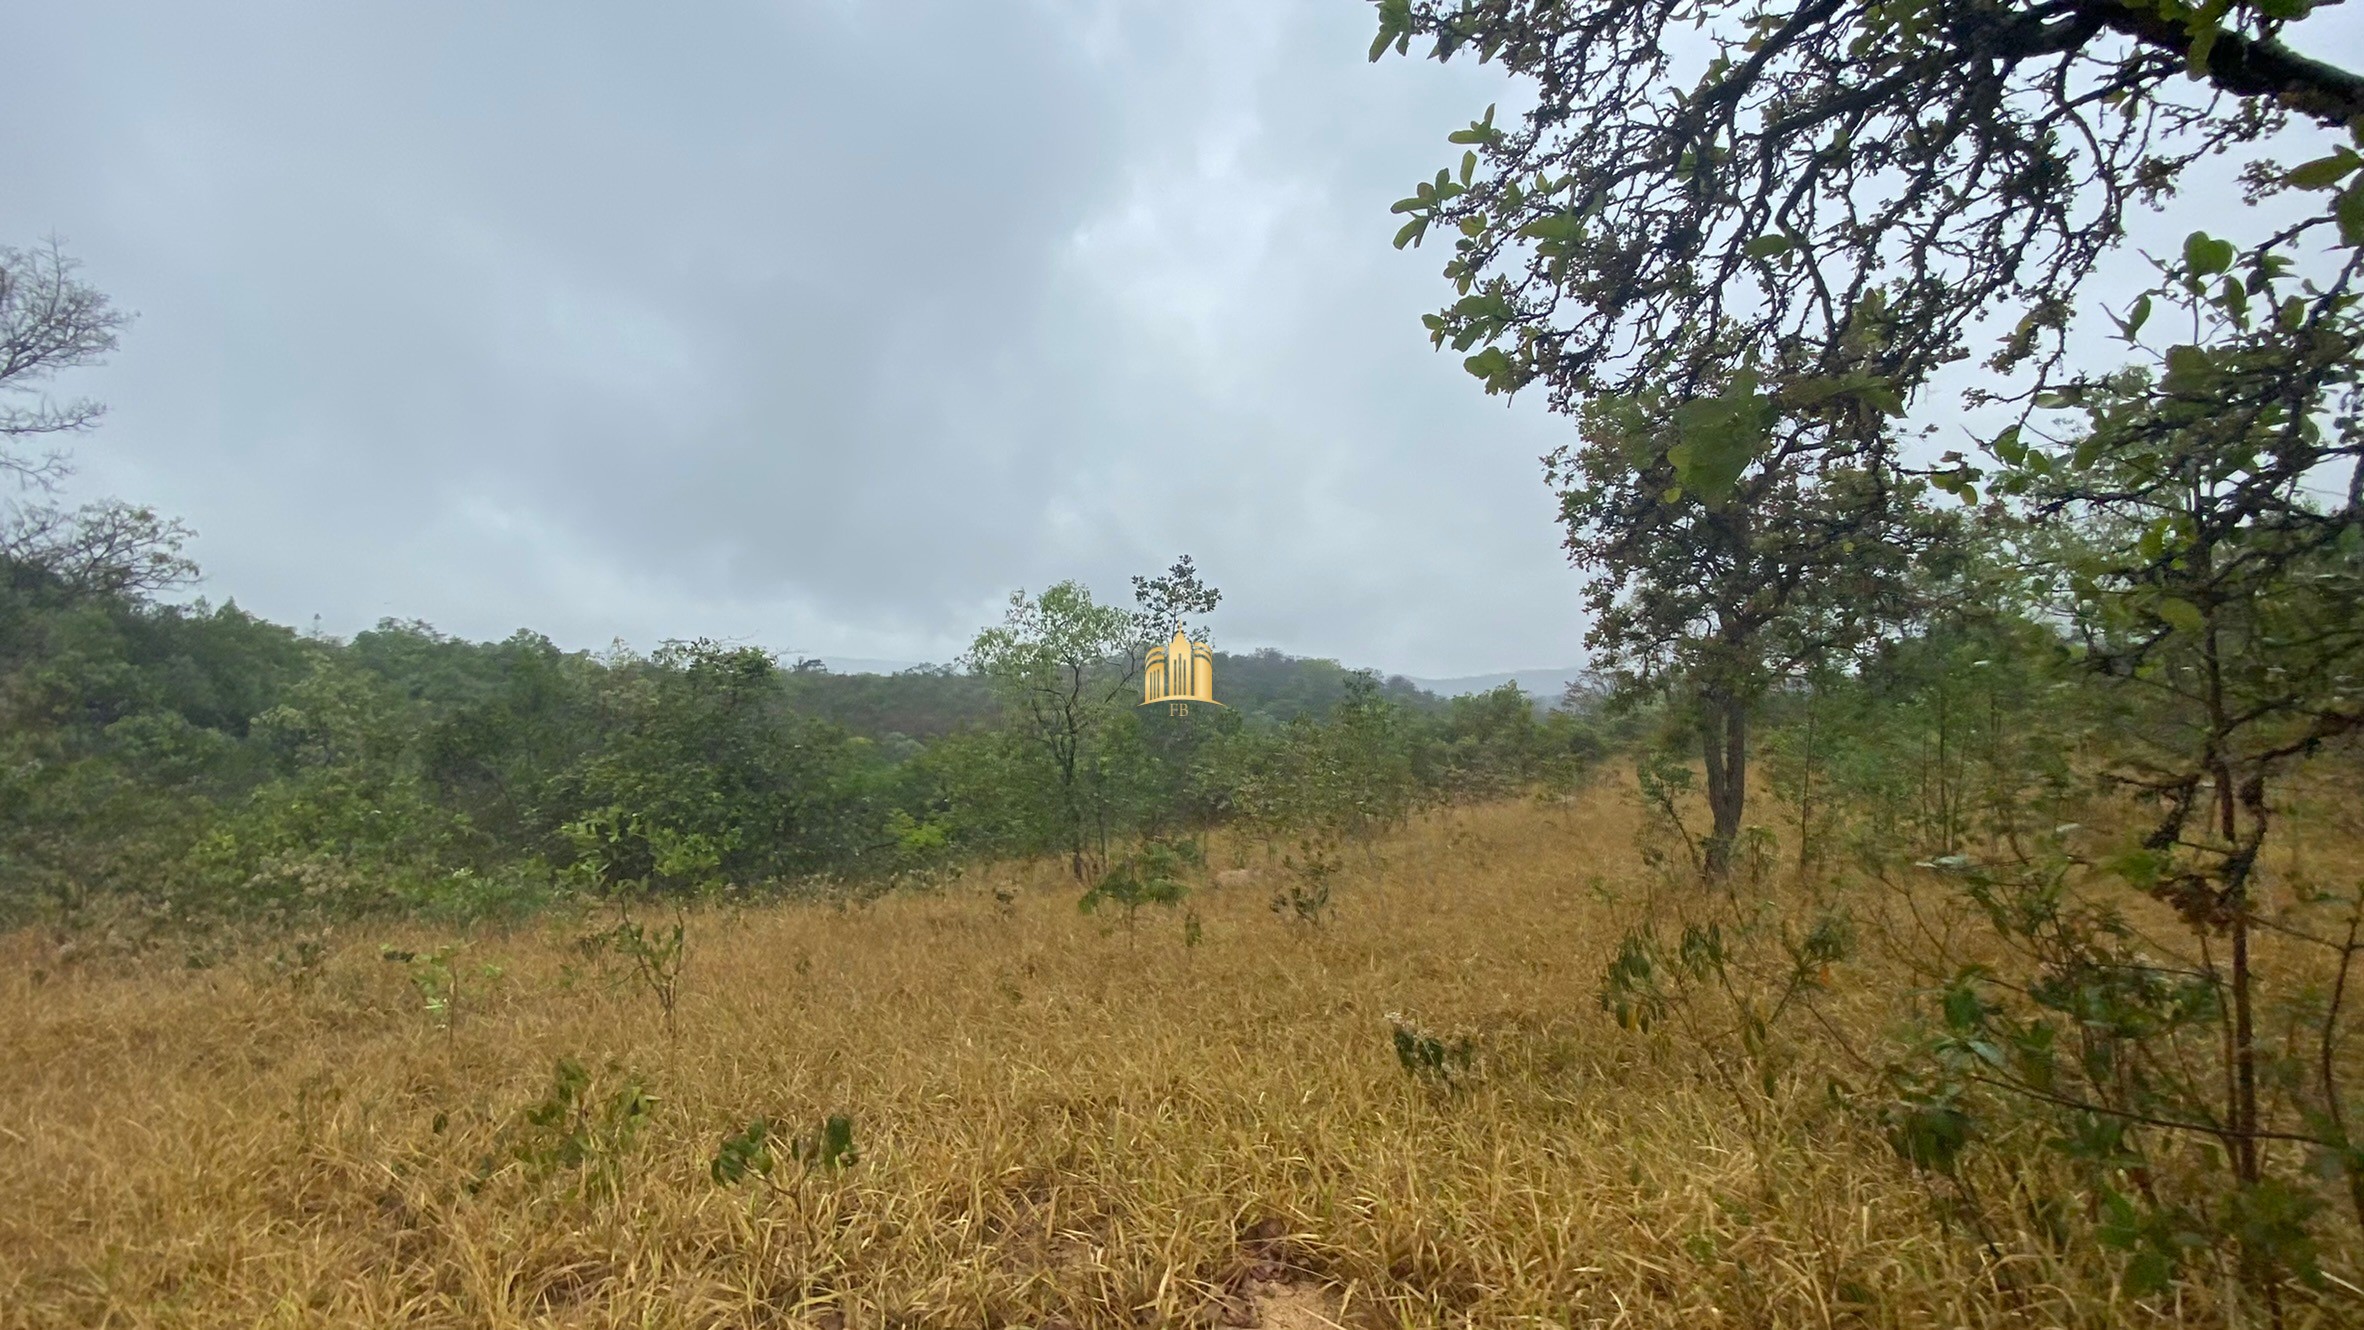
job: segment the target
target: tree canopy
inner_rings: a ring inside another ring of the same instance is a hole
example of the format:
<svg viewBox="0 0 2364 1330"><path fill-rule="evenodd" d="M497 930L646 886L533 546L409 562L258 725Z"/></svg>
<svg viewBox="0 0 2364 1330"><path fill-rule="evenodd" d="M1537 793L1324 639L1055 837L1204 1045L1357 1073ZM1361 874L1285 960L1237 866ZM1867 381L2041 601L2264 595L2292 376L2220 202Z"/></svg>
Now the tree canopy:
<svg viewBox="0 0 2364 1330"><path fill-rule="evenodd" d="M1435 58L1497 60L1534 89L1535 104L1517 124L1497 124L1492 113L1451 136L1465 154L1402 202L1398 246L1448 236L1456 301L1428 319L1433 338L1462 352L1491 392L1541 384L1561 410L1589 396L1659 389L1683 399L1722 396L1735 361L1756 366L1777 406L1814 408L1845 398L1887 413L1967 347L1982 319L2012 330L1988 360L1997 369L2057 365L2073 303L2101 256L2124 237L2129 209L2170 195L2196 160L2225 147L2258 142L2293 115L2341 128L2364 115L2364 76L2288 48L2284 38L2315 7L2305 0L2187 6L2173 0L2052 1L1608 0L1575 8L1548 0L1381 0L1372 58L1424 38ZM2364 229L2364 196L2351 187L2338 206Z"/></svg>

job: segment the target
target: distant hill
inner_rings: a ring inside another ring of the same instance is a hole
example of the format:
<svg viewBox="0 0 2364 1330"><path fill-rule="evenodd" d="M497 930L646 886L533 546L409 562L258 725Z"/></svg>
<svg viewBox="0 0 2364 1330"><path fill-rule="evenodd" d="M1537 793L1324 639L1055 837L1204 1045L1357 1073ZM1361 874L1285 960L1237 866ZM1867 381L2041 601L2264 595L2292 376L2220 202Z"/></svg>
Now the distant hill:
<svg viewBox="0 0 2364 1330"><path fill-rule="evenodd" d="M783 656L783 663L792 665L800 659L819 659L830 673L842 675L859 675L863 674L892 675L914 669L932 667L930 662L858 657L825 656L821 657L801 657L793 655Z"/></svg>
<svg viewBox="0 0 2364 1330"><path fill-rule="evenodd" d="M1557 701L1569 682L1585 679L1588 672L1580 665L1439 678L1401 675L1377 671L1384 680L1401 680L1417 689L1444 698L1485 693L1513 681L1524 691L1542 700ZM879 658L825 656L817 658L829 673L837 675L892 675L914 670L935 671L944 667L928 662ZM1268 648L1246 655L1218 652L1218 670L1226 663L1242 663L1253 672L1266 657L1313 663L1315 658L1289 657ZM789 656L786 663L793 663L798 657ZM1219 674L1228 683L1231 676Z"/></svg>
<svg viewBox="0 0 2364 1330"><path fill-rule="evenodd" d="M1585 680L1590 674L1583 666L1571 666L1556 668L1541 668L1446 678L1409 677L1407 681L1423 690L1447 698L1486 692L1508 683L1517 683L1524 692L1542 701L1555 703L1560 699L1569 683Z"/></svg>
<svg viewBox="0 0 2364 1330"><path fill-rule="evenodd" d="M834 721L855 733L876 739L897 735L912 739L927 739L989 719L997 706L984 682L951 666L862 658L792 658L784 676L788 699L798 710ZM1345 696L1347 679L1356 672L1331 659L1293 657L1268 648L1245 654L1217 652L1215 670L1217 698L1237 713L1285 722L1299 716L1324 716ZM1417 710L1442 708L1444 699L1398 675L1381 680L1382 694Z"/></svg>
<svg viewBox="0 0 2364 1330"><path fill-rule="evenodd" d="M840 724L855 734L878 740L894 735L921 741L988 720L996 712L996 703L984 681L946 666L910 665L890 671L871 669L837 669L837 665L903 664L842 658L818 662L807 657L784 672L784 687L792 707Z"/></svg>
<svg viewBox="0 0 2364 1330"><path fill-rule="evenodd" d="M1235 710L1284 722L1301 715L1323 716L1345 696L1347 679L1356 672L1334 660L1291 656L1266 647L1245 655L1217 651L1215 657L1215 692L1218 699ZM1442 707L1442 700L1401 676L1384 676L1381 683L1382 695L1416 708Z"/></svg>
<svg viewBox="0 0 2364 1330"><path fill-rule="evenodd" d="M872 658L812 657L787 672L787 693L797 709L835 721L858 734L881 739L896 735L923 740L990 719L997 707L985 684L951 666ZM1236 712L1280 722L1328 713L1345 694L1347 681L1355 671L1334 660L1293 656L1268 648L1242 654L1217 651L1215 676L1218 699ZM1443 709L1450 698L1481 693L1515 681L1542 711L1558 704L1569 681L1587 677L1579 666L1432 679L1382 674L1382 694L1419 711Z"/></svg>

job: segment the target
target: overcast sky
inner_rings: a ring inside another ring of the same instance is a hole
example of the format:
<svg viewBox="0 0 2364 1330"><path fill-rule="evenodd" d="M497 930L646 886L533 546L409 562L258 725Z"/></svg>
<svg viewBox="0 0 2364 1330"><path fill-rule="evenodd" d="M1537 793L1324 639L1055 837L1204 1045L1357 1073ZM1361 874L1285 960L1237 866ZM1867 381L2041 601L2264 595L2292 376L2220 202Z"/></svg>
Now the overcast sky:
<svg viewBox="0 0 2364 1330"><path fill-rule="evenodd" d="M1225 593L1215 638L1434 676L1580 661L1583 624L1537 460L1565 430L1530 400L1506 408L1429 347L1417 319L1445 296L1438 251L1394 252L1388 204L1455 154L1443 136L1507 94L1486 68L1364 58L1374 21L1362 0L616 3L75 3L12 12L0 96L0 244L57 234L136 321L113 363L57 385L113 404L107 424L80 445L77 493L145 501L194 525L207 596L343 635L393 615L481 639L529 626L577 648L707 634L804 654L947 660L1019 589L1076 576L1110 599L1187 550Z"/></svg>
<svg viewBox="0 0 2364 1330"><path fill-rule="evenodd" d="M1129 602L1129 579L1189 550L1225 594L1216 639L1437 675L1576 661L1583 627L1536 460L1562 427L1528 404L1506 409L1429 348L1417 319L1442 297L1436 253L1395 253L1388 205L1453 152L1442 139L1501 93L1486 71L1363 58L1374 24L1360 1L1205 3L317 4L77 4L25 7L9 18L0 243L57 234L136 321L113 363L58 384L111 402L109 421L79 446L79 491L147 501L195 526L207 593L276 619L344 634L391 615L482 638L530 625L573 647L711 634L803 653L943 660L959 650L1011 592L1073 576Z"/></svg>

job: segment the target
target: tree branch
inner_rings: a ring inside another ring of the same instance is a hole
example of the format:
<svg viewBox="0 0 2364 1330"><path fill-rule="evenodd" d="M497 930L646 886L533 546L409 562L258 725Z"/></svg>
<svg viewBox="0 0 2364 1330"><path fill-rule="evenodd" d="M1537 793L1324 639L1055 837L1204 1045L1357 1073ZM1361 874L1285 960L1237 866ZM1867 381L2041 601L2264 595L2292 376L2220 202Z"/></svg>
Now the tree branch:
<svg viewBox="0 0 2364 1330"><path fill-rule="evenodd" d="M2283 105L2331 126L2341 126L2364 113L2364 76L2294 52L2277 41L2252 38L2236 32L2216 28L2199 75L2220 90L2242 96L2275 98ZM2078 14L2149 46L2187 57L2201 37L2181 22L2153 9L2126 4L2119 0L2082 0L2073 7Z"/></svg>

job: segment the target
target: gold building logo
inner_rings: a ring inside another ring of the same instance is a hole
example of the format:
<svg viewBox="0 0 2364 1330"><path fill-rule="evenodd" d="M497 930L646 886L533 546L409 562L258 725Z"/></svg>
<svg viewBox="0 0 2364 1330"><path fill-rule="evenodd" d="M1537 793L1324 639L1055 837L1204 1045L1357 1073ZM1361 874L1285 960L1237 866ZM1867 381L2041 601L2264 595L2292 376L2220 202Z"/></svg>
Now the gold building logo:
<svg viewBox="0 0 2364 1330"><path fill-rule="evenodd" d="M1192 703L1222 707L1213 697L1213 653L1210 644L1193 641L1178 627L1169 643L1150 648L1145 665L1143 706L1166 704L1169 715L1186 716Z"/></svg>

